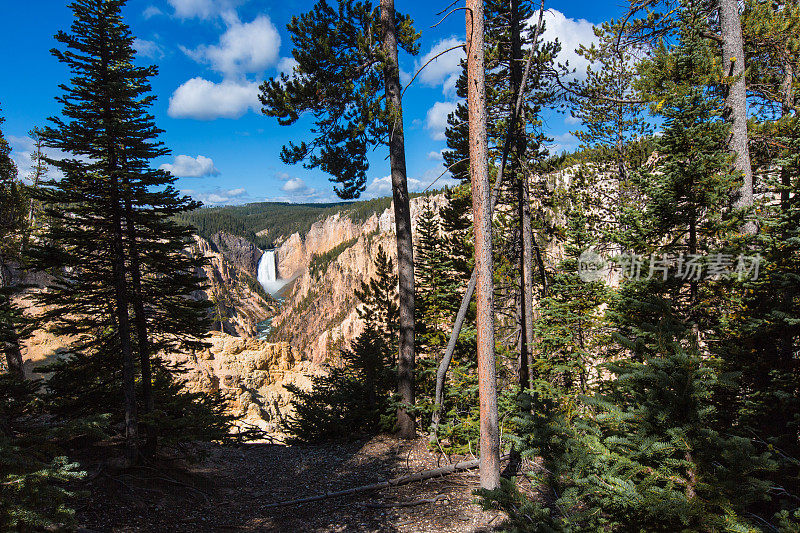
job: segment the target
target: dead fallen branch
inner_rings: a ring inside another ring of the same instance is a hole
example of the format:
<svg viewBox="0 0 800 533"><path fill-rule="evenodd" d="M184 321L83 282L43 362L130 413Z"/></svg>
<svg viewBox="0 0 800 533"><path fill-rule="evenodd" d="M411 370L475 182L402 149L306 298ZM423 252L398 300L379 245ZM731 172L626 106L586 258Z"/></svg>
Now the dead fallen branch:
<svg viewBox="0 0 800 533"><path fill-rule="evenodd" d="M391 487L404 485L471 469L478 467L479 462L477 460L464 461L439 468L402 476L380 482L328 493L291 500L268 504L263 506L265 508L273 508L301 504L354 494L356 493L380 490ZM508 455L501 457L501 461L508 458Z"/></svg>
<svg viewBox="0 0 800 533"><path fill-rule="evenodd" d="M370 502L363 504L365 507L374 508L385 508L408 507L416 506L429 503L436 503L439 501L448 499L447 495L441 494L432 498L420 499L411 501L380 503L374 503Z"/></svg>

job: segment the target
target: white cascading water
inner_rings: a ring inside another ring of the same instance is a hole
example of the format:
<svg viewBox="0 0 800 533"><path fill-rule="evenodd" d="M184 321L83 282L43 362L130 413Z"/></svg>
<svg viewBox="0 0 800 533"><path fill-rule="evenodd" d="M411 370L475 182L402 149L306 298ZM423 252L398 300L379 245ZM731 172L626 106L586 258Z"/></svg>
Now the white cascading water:
<svg viewBox="0 0 800 533"><path fill-rule="evenodd" d="M268 293L273 294L277 292L285 284L277 278L277 260L275 250L266 250L259 261L257 272L257 279Z"/></svg>

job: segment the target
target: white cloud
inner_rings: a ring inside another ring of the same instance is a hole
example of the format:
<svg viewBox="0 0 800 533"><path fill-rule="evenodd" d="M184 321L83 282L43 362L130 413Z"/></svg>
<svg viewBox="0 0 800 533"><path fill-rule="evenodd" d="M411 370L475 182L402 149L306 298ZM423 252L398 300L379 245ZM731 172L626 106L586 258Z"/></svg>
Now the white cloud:
<svg viewBox="0 0 800 533"><path fill-rule="evenodd" d="M182 19L195 18L208 19L228 12L237 5L243 3L241 0L168 0L169 4L175 9L175 16Z"/></svg>
<svg viewBox="0 0 800 533"><path fill-rule="evenodd" d="M427 86L434 87L442 84L443 94L454 94L456 82L461 72L460 60L465 58L464 48L458 48L445 53L431 62L419 73L417 80ZM427 54L415 61L415 72L434 57L448 49L463 43L463 41L451 36L436 43Z"/></svg>
<svg viewBox="0 0 800 533"><path fill-rule="evenodd" d="M295 67L298 66L298 62L292 57L282 57L277 65L277 69L280 74L284 73L290 76L292 76Z"/></svg>
<svg viewBox="0 0 800 533"><path fill-rule="evenodd" d="M584 78L588 61L575 53L575 49L581 44L588 46L593 42L597 42L597 38L593 33L594 24L584 19L567 18L561 11L550 9L544 13L545 29L543 37L547 42L558 38L562 48L557 57L557 62L564 64L568 63L570 69L576 68L574 76L578 78ZM528 20L529 26L534 26L538 21L538 13Z"/></svg>
<svg viewBox="0 0 800 533"><path fill-rule="evenodd" d="M328 202L338 201L331 189L319 190L310 186L301 178L292 176L286 172L278 171L273 175L279 180L285 182L279 189L285 194L277 196L269 196L264 199L267 201L297 203Z"/></svg>
<svg viewBox="0 0 800 533"><path fill-rule="evenodd" d="M426 158L429 160L434 161L443 161L443 156L442 151L432 151L427 154Z"/></svg>
<svg viewBox="0 0 800 533"><path fill-rule="evenodd" d="M258 83L245 81L241 82L225 80L217 84L200 77L196 77L189 80L177 88L170 98L168 112L169 116L175 118L191 118L199 120L212 120L218 118L238 118L251 109L257 112L260 108L260 103L258 99Z"/></svg>
<svg viewBox="0 0 800 533"><path fill-rule="evenodd" d="M576 117L571 113L566 116L564 120L565 124L570 125L574 125L579 124L581 123L581 119L577 117Z"/></svg>
<svg viewBox="0 0 800 533"><path fill-rule="evenodd" d="M366 187L364 194L367 198L373 198L392 195L392 190L391 175L390 175L379 178L374 178L372 182ZM417 181L412 178L407 178L410 192L412 183L413 182Z"/></svg>
<svg viewBox="0 0 800 533"><path fill-rule="evenodd" d="M177 177L196 177L215 176L220 173L215 167L212 159L205 156L199 155L195 157L184 155L179 155L174 158L173 164L162 164L159 168L167 171Z"/></svg>
<svg viewBox="0 0 800 533"><path fill-rule="evenodd" d="M10 156L18 170L18 177L28 182L28 178L32 175L33 169L33 163L32 154L35 149L35 142L30 136L23 136L7 135L6 138L12 150ZM60 160L68 157L73 158L77 158L75 156L52 148L43 147L43 153L48 157L54 160ZM63 174L58 170L52 167L48 167L47 172L47 178L52 178L58 180L62 178ZM78 156L77 159L84 161L89 161L85 156Z"/></svg>
<svg viewBox="0 0 800 533"><path fill-rule="evenodd" d="M281 188L282 191L289 193L296 193L307 190L309 188L304 181L300 178L290 178Z"/></svg>
<svg viewBox="0 0 800 533"><path fill-rule="evenodd" d="M447 185L452 186L461 183L457 180L452 179L449 171L442 175L442 166L435 166L424 172L420 177L407 177L408 189L411 192L421 192L430 186L434 189L438 189ZM373 179L365 189L364 198L374 198L392 195L392 190L391 175Z"/></svg>
<svg viewBox="0 0 800 533"><path fill-rule="evenodd" d="M182 194L187 195L208 205L222 205L241 204L252 200L245 188L226 189L216 188L209 191L197 191L189 189L181 190Z"/></svg>
<svg viewBox="0 0 800 533"><path fill-rule="evenodd" d="M153 59L161 59L165 56L165 52L159 44L154 41L145 40L135 37L133 45L137 53L142 56Z"/></svg>
<svg viewBox="0 0 800 533"><path fill-rule="evenodd" d="M158 7L154 6L150 5L152 6L148 6L143 12L142 15L145 19L149 19L155 16L162 15L163 13Z"/></svg>
<svg viewBox="0 0 800 533"><path fill-rule="evenodd" d="M445 140L445 130L447 127L447 118L449 114L456 110L457 102L447 101L449 102L435 102L433 106L427 111L425 128L430 131L431 138L438 141Z"/></svg>
<svg viewBox="0 0 800 533"><path fill-rule="evenodd" d="M401 68L399 74L402 87L406 87L411 80L412 79L412 75Z"/></svg>
<svg viewBox="0 0 800 533"><path fill-rule="evenodd" d="M568 152L574 150L577 146L579 142L575 136L568 132L554 136L554 141L547 146L552 154L559 154L564 151Z"/></svg>
<svg viewBox="0 0 800 533"><path fill-rule="evenodd" d="M260 73L278 61L281 38L278 32L267 15L260 15L251 22L243 23L234 15L226 15L226 20L228 27L225 33L220 37L219 44L214 46L202 45L193 50L180 47L186 54L197 62L210 64L212 68L227 77L236 77L248 73Z"/></svg>

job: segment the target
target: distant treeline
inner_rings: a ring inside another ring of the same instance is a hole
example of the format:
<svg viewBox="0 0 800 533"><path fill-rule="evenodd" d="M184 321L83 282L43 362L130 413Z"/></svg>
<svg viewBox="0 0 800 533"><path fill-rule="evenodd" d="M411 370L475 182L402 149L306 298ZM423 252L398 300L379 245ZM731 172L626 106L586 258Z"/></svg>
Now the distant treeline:
<svg viewBox="0 0 800 533"><path fill-rule="evenodd" d="M175 217L180 221L194 226L201 237L209 239L215 234L222 231L243 237L263 249L274 247L287 237L296 232L304 236L313 224L337 213L350 217L355 223L362 223L375 213L380 214L391 206L391 197L383 197L374 199L355 202L309 203L262 202L237 206L205 207ZM267 229L266 235L256 235ZM418 192L411 197L421 196Z"/></svg>

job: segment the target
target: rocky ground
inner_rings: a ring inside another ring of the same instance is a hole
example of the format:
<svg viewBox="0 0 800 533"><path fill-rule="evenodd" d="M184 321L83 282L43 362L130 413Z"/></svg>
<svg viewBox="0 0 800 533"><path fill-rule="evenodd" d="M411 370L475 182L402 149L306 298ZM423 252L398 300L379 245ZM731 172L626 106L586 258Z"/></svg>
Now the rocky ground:
<svg viewBox="0 0 800 533"><path fill-rule="evenodd" d="M398 476L447 465L447 459L428 450L424 440L400 441L388 436L379 436L370 440L312 445L245 444L240 446L206 446L199 450L206 455L205 460L192 464L162 462L123 472L104 467L96 469L83 484L87 494L79 508L77 518L84 532L184 532L215 531L324 532L483 532L497 530L504 517L498 511L483 511L474 501L473 491L478 485L476 470L396 487L285 507L268 507L271 503L301 498L377 482ZM454 462L462 458L450 457Z"/></svg>

